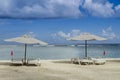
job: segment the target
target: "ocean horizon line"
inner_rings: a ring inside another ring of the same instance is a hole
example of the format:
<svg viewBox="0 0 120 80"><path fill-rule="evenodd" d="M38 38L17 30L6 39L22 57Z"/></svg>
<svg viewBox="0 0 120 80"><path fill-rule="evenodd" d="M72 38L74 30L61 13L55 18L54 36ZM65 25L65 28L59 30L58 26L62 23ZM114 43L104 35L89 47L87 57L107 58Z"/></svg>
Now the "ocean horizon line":
<svg viewBox="0 0 120 80"><path fill-rule="evenodd" d="M49 45L53 46L51 45L58 46L68 46L75 45L73 46L85 45L84 43L80 43L76 44L47 44ZM86 45L120 45L120 43L89 43ZM0 44L1 45L24 45L20 43L13 43L15 44L9 43L11 44L7 43L9 44ZM28 44L31 45L40 45L38 44Z"/></svg>

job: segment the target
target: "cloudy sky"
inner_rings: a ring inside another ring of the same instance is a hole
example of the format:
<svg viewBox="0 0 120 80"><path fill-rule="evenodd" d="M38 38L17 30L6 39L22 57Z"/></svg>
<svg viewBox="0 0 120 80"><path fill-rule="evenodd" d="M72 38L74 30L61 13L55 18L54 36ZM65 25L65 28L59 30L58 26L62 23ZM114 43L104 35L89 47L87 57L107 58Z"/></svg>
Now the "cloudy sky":
<svg viewBox="0 0 120 80"><path fill-rule="evenodd" d="M82 33L89 33L98 35L104 37L106 37L108 40L104 42L113 43L120 43L120 0L0 0L0 43L4 43L4 41L2 40L9 38L19 36L24 34L28 34L32 35L32 36L47 42L50 43L69 43L71 42L64 40L67 38L78 35Z"/></svg>

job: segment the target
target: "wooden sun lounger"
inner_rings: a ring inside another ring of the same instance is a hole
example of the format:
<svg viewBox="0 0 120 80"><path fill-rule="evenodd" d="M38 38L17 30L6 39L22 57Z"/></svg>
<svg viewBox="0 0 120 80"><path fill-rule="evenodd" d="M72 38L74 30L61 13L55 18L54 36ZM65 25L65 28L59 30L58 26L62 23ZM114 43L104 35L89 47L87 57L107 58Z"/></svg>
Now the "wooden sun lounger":
<svg viewBox="0 0 120 80"><path fill-rule="evenodd" d="M79 57L77 58L71 58L71 63L80 64L80 58Z"/></svg>
<svg viewBox="0 0 120 80"><path fill-rule="evenodd" d="M11 65L14 66L19 66L23 65L32 66L40 66L41 64L40 59L30 59L30 58L26 60L26 64L23 63L25 62L24 59L12 59L11 61Z"/></svg>
<svg viewBox="0 0 120 80"><path fill-rule="evenodd" d="M101 58L96 58L86 57L82 59L81 60L78 56L78 58L71 58L71 63L74 63L84 65L94 64L97 65L102 65L106 63L106 60Z"/></svg>
<svg viewBox="0 0 120 80"><path fill-rule="evenodd" d="M87 65L95 63L92 61L94 60L83 59L82 58L81 63L83 65Z"/></svg>
<svg viewBox="0 0 120 80"><path fill-rule="evenodd" d="M94 64L94 63L91 57L86 57L82 59L81 60L81 65L85 65Z"/></svg>
<svg viewBox="0 0 120 80"><path fill-rule="evenodd" d="M40 59L28 59L27 62L27 66L40 66L41 64Z"/></svg>
<svg viewBox="0 0 120 80"><path fill-rule="evenodd" d="M11 65L14 66L19 66L23 65L22 59L12 59L11 61Z"/></svg>
<svg viewBox="0 0 120 80"><path fill-rule="evenodd" d="M94 64L98 65L102 65L106 63L106 60L104 59L94 59Z"/></svg>

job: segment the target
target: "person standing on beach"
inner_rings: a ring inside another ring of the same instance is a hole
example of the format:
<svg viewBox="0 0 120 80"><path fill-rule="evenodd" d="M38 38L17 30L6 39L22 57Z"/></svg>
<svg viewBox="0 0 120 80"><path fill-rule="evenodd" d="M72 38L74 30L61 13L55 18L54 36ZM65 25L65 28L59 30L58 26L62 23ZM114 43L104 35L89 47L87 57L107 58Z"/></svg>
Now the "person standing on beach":
<svg viewBox="0 0 120 80"><path fill-rule="evenodd" d="M103 53L104 57L106 55L106 51L104 49Z"/></svg>
<svg viewBox="0 0 120 80"><path fill-rule="evenodd" d="M14 50L13 52L13 49L10 53L10 54L12 58L12 62L13 60Z"/></svg>

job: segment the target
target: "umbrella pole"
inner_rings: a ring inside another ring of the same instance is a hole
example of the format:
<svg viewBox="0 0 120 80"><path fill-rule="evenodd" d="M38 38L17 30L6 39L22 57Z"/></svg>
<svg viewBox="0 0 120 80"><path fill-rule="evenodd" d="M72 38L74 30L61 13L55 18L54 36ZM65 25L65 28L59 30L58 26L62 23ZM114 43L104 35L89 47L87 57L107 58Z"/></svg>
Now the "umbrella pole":
<svg viewBox="0 0 120 80"><path fill-rule="evenodd" d="M87 57L87 40L85 40L85 57Z"/></svg>
<svg viewBox="0 0 120 80"><path fill-rule="evenodd" d="M26 64L26 56L27 48L27 44L25 44L25 51L24 60L24 64Z"/></svg>

